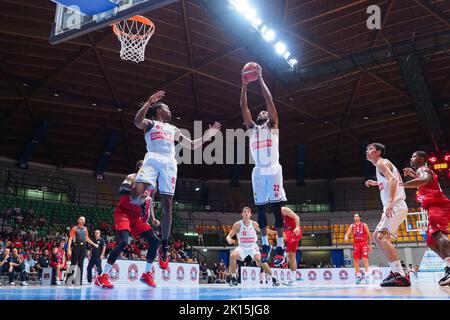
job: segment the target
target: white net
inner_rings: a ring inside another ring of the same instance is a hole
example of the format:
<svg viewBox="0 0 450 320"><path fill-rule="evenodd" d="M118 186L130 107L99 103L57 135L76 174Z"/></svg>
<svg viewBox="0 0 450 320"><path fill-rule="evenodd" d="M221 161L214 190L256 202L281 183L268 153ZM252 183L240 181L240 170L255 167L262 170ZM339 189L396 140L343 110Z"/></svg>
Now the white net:
<svg viewBox="0 0 450 320"><path fill-rule="evenodd" d="M145 60L145 48L148 42L155 30L155 28L152 22L144 17L137 16L129 19L118 22L113 27L113 29L118 38L121 43L120 57L124 60L132 61L137 63Z"/></svg>

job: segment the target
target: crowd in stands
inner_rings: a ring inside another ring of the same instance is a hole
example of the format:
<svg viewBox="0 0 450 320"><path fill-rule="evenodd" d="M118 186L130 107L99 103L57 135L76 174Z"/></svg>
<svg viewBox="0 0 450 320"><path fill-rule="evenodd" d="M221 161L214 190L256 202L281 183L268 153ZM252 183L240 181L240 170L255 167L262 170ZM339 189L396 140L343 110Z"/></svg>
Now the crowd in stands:
<svg viewBox="0 0 450 320"><path fill-rule="evenodd" d="M31 275L35 279L40 279L43 268L49 267L53 268L52 277L52 284L57 285L63 284L63 272L67 270L70 262L67 252L68 233L70 226L52 223L52 232L46 233L36 231L45 229L46 222L44 218L35 215L32 209L25 210L18 208L13 208L4 211L2 215L4 220L13 221L13 228L9 227L0 229L0 286L6 279L10 285L16 285L17 279L22 286L28 286L28 280ZM178 239L170 242L170 261L181 263L198 263L197 258L192 257L192 247L183 241ZM146 261L148 245L145 241L132 239L120 255L118 259L137 260ZM102 222L99 227L106 244L105 258L115 246L113 229L108 223ZM87 226L91 233L97 228L93 226ZM87 258L91 257L88 249ZM155 231L159 237L159 229Z"/></svg>

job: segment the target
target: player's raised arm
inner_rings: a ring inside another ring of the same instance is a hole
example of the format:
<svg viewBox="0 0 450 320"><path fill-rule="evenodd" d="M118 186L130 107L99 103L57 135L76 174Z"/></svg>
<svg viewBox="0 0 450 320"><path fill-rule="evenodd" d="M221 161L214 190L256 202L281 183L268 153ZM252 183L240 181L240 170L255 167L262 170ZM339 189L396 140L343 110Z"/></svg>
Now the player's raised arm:
<svg viewBox="0 0 450 320"><path fill-rule="evenodd" d="M247 129L252 128L254 125L252 118L247 102L247 81L246 83L244 79L242 79L242 86L240 98L240 104L242 116Z"/></svg>
<svg viewBox="0 0 450 320"><path fill-rule="evenodd" d="M148 110L152 105L160 100L164 97L165 93L164 91L158 91L150 97L144 105L137 113L134 120L134 123L137 128L145 130L148 126L152 124L152 120L144 118Z"/></svg>
<svg viewBox="0 0 450 320"><path fill-rule="evenodd" d="M232 238L239 232L240 226L240 222L236 222L233 226L230 232L226 237L226 241L231 245L235 243L235 242Z"/></svg>
<svg viewBox="0 0 450 320"><path fill-rule="evenodd" d="M432 180L432 176L428 168L423 167L423 168L418 169L416 173L418 175L416 178L406 182L404 182L404 187L407 188L416 188L427 184Z"/></svg>
<svg viewBox="0 0 450 320"><path fill-rule="evenodd" d="M272 128L277 129L278 129L278 121L279 123L278 114L276 108L274 104L272 95L271 95L270 91L265 83L263 78L262 75L262 71L261 67L257 64L257 68L259 75L258 81L260 84L263 96L265 100L270 121L272 125Z"/></svg>
<svg viewBox="0 0 450 320"><path fill-rule="evenodd" d="M198 148L202 145L207 141L208 141L219 132L221 128L221 124L220 123L216 121L213 125L210 125L208 130L205 133L202 138L196 139L197 140L192 140L181 133L181 132L178 128L176 133L175 140L179 142L183 147L194 150Z"/></svg>

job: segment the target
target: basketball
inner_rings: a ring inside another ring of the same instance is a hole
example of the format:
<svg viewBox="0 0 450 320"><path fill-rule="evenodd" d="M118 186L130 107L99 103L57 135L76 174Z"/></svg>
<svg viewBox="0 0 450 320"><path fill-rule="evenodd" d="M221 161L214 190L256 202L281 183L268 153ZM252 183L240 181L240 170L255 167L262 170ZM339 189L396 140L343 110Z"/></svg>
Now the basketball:
<svg viewBox="0 0 450 320"><path fill-rule="evenodd" d="M252 82L258 79L258 73L257 68L258 64L254 62L249 62L243 67L242 71L242 75L244 80L248 83Z"/></svg>

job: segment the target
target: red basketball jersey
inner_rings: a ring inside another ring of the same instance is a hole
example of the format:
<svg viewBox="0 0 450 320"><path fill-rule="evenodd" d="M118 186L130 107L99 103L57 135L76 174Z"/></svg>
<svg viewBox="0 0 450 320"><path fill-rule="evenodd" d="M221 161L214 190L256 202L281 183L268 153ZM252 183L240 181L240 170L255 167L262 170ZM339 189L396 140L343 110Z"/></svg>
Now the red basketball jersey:
<svg viewBox="0 0 450 320"><path fill-rule="evenodd" d="M368 238L368 235L365 228L366 224L361 222L359 225L352 223L352 227L353 235L354 242L367 242Z"/></svg>
<svg viewBox="0 0 450 320"><path fill-rule="evenodd" d="M290 217L286 215L283 215L283 219L284 227L285 230L292 230L296 228L296 223L295 219Z"/></svg>
<svg viewBox="0 0 450 320"><path fill-rule="evenodd" d="M433 203L437 203L448 202L450 201L443 193L439 183L437 175L430 169L428 170L432 176L432 180L427 184L418 188L419 194L419 198L418 198L421 203L423 208L427 208L428 204ZM427 170L422 167L417 170Z"/></svg>
<svg viewBox="0 0 450 320"><path fill-rule="evenodd" d="M116 208L121 210L130 214L140 215L141 213L141 207L133 204L131 202L130 196L128 195L122 195L116 207Z"/></svg>

